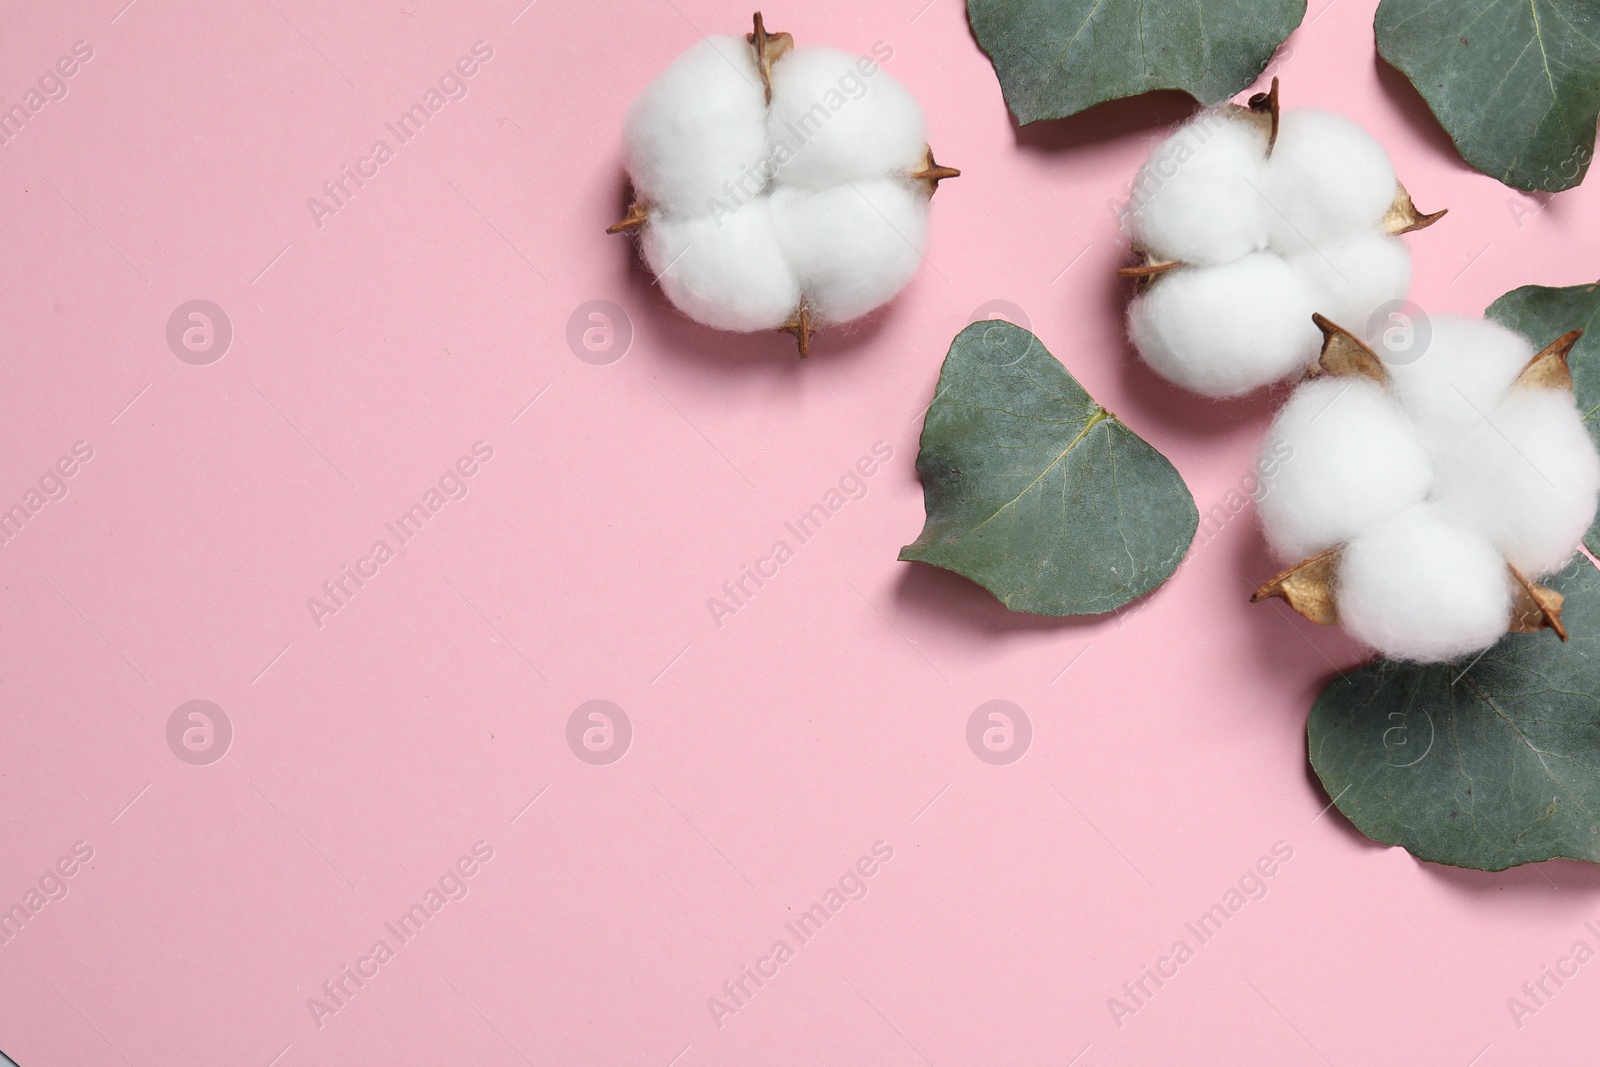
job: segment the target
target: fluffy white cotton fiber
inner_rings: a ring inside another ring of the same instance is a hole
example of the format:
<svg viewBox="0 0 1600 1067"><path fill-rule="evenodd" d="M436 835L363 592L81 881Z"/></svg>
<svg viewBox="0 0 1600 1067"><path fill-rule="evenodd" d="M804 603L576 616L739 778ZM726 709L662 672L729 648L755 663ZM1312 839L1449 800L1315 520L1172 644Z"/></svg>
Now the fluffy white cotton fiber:
<svg viewBox="0 0 1600 1067"><path fill-rule="evenodd" d="M652 220L641 235L644 256L662 288L674 305L697 321L723 330L741 331L775 329L783 325L800 302L801 281L781 249L769 202L759 198L725 219L716 220L700 214L681 218L666 216Z"/></svg>
<svg viewBox="0 0 1600 1067"><path fill-rule="evenodd" d="M1238 395L1303 367L1319 348L1321 335L1310 318L1313 309L1291 268L1281 257L1257 252L1229 263L1212 266L1182 267L1169 271L1129 306L1129 333L1146 360L1163 377L1193 391L1215 397Z"/></svg>
<svg viewBox="0 0 1600 1067"><path fill-rule="evenodd" d="M642 253L670 300L693 319L722 330L749 331L782 328L796 321L803 304L812 323L843 322L866 313L891 299L915 274L926 238L929 191L913 174L925 167L926 127L917 101L877 62L825 47L784 50L771 64L771 99L768 103L753 45L745 39L713 36L694 46L668 67L630 108L624 129L625 159L643 218Z"/></svg>
<svg viewBox="0 0 1600 1067"><path fill-rule="evenodd" d="M1346 118L1312 109L1284 112L1270 154L1262 118L1226 108L1206 111L1156 148L1134 181L1126 221L1133 242L1153 263L1178 262L1186 267L1153 276L1129 319L1135 346L1158 373L1200 394L1219 397L1241 394L1298 372L1316 357L1318 333L1293 330L1296 343L1276 323L1285 308L1316 312L1360 336L1383 305L1405 298L1410 282L1410 261L1404 246L1384 230L1383 220L1398 192L1394 172L1380 145ZM1274 258L1291 268L1259 291L1245 288L1219 295L1223 313L1190 299L1164 304L1177 319L1157 313L1150 299L1172 286L1197 286L1189 266L1213 270L1262 257ZM1210 334L1220 318L1231 321L1239 315L1265 319L1257 329L1234 326L1225 338ZM1280 346L1269 354L1262 344Z"/></svg>
<svg viewBox="0 0 1600 1067"><path fill-rule="evenodd" d="M876 178L819 190L779 187L769 199L780 247L786 259L805 280L808 300L815 313L827 321L849 321L889 300L914 274L920 264L926 226L926 197L902 181Z"/></svg>
<svg viewBox="0 0 1600 1067"><path fill-rule="evenodd" d="M1402 241L1374 231L1347 242L1325 242L1312 249L1289 256L1287 260L1307 292L1315 295L1312 300L1316 311L1359 336L1367 336L1375 314L1383 305L1403 297L1409 290L1411 275L1410 255Z"/></svg>
<svg viewBox="0 0 1600 1067"><path fill-rule="evenodd" d="M1409 421L1381 385L1365 378L1322 378L1306 384L1295 392L1274 421L1262 455L1287 456L1278 467L1259 506L1262 521L1270 542L1286 562L1296 562L1342 543L1424 499L1434 479L1433 462Z"/></svg>
<svg viewBox="0 0 1600 1067"><path fill-rule="evenodd" d="M1283 112L1277 139L1267 167L1266 196L1272 207L1268 214L1271 245L1284 253L1305 251L1376 229L1395 197L1396 175L1381 145L1361 128L1342 116L1313 108Z"/></svg>
<svg viewBox="0 0 1600 1067"><path fill-rule="evenodd" d="M927 146L927 136L921 107L905 87L880 70L867 77L862 73L872 62L832 48L814 47L794 51L772 67L773 97L767 124L769 141L781 156L780 144L794 154L777 169L777 182L817 189L917 170Z"/></svg>
<svg viewBox="0 0 1600 1067"><path fill-rule="evenodd" d="M1129 221L1135 242L1158 260L1204 265L1225 263L1266 248L1268 234L1267 203L1260 190L1264 183L1265 135L1256 125L1229 118L1219 111L1208 111L1157 147L1135 177Z"/></svg>
<svg viewBox="0 0 1600 1067"><path fill-rule="evenodd" d="M1437 505L1422 502L1388 519L1348 543L1341 556L1335 588L1341 622L1355 637L1394 658L1438 662L1490 646L1506 632L1511 616L1511 580L1502 557L1487 540L1445 517Z"/></svg>
<svg viewBox="0 0 1600 1067"><path fill-rule="evenodd" d="M1278 416L1263 447L1263 455L1280 457L1261 497L1260 510L1267 541L1286 560L1301 560L1331 548L1341 549L1334 592L1339 618L1352 634L1391 657L1434 662L1477 653L1506 632L1514 586L1510 566L1533 582L1565 565L1593 520L1600 500L1600 460L1569 389L1519 383L1519 376L1535 354L1526 339L1492 322L1444 316L1418 325L1427 334L1408 362L1388 364L1384 383L1359 374L1320 377L1300 385Z"/></svg>
<svg viewBox="0 0 1600 1067"><path fill-rule="evenodd" d="M701 214L710 198L725 197L724 183L758 166L766 153L766 104L752 48L742 39L720 36L705 38L676 59L629 108L624 127L625 163L639 198L669 214Z"/></svg>
<svg viewBox="0 0 1600 1067"><path fill-rule="evenodd" d="M1534 355L1533 346L1521 336L1491 320L1441 315L1422 321L1417 328L1427 330L1427 338L1416 337L1416 345L1398 356L1385 356L1392 389L1401 405L1438 452L1448 448L1464 434L1485 426L1485 418Z"/></svg>
<svg viewBox="0 0 1600 1067"><path fill-rule="evenodd" d="M1488 411L1476 430L1463 436L1442 458L1436 496L1459 519L1489 539L1513 566L1531 577L1555 571L1567 561L1594 518L1600 487L1600 463L1570 394L1550 389L1526 388L1511 392Z"/></svg>

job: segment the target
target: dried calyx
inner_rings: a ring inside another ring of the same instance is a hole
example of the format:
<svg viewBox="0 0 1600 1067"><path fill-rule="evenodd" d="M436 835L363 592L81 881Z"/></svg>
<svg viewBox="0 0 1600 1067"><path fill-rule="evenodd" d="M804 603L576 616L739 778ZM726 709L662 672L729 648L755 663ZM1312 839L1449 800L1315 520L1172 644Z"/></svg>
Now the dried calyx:
<svg viewBox="0 0 1600 1067"><path fill-rule="evenodd" d="M750 153L717 170L687 145L661 150L666 134L637 130L636 114L629 119L629 154L635 201L607 234L637 234L667 296L691 318L727 331L777 330L793 335L801 356L810 354L812 335L827 323L847 322L892 299L919 263L926 204L942 182L961 173L934 160L914 99L873 61L817 48L796 49L793 35L770 31L758 10L741 54L737 37L705 43L723 54L686 67L688 52L634 107L650 110L652 93L663 130L729 125L728 113L752 125ZM669 151L678 155L662 171L691 174L683 185L693 196L669 189L662 204L661 180L642 179L639 166L658 165ZM671 93L702 93L708 104L694 118L660 100Z"/></svg>
<svg viewBox="0 0 1600 1067"><path fill-rule="evenodd" d="M1340 622L1336 579L1344 546L1335 546L1296 563L1263 583L1250 597L1252 604L1275 596L1311 622L1330 626ZM1325 339L1318 362L1307 372L1307 379L1328 378L1367 379L1387 388L1390 384L1390 372L1376 352L1352 333L1321 316L1315 317ZM1561 619L1562 595L1529 579L1516 566L1506 562L1512 593L1509 633L1531 633L1549 629L1565 642L1569 635ZM1583 333L1579 329L1565 334L1531 357L1512 383L1509 390L1540 389L1574 392L1568 357Z"/></svg>

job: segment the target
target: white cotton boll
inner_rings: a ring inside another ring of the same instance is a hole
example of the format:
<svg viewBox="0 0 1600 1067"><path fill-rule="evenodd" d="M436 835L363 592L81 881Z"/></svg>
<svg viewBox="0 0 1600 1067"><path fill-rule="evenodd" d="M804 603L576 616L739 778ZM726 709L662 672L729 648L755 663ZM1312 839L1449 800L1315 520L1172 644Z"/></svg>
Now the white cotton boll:
<svg viewBox="0 0 1600 1067"><path fill-rule="evenodd" d="M1378 350L1385 358L1392 389L1399 402L1437 452L1446 451L1465 434L1484 426L1484 416L1494 407L1534 355L1532 346L1520 335L1490 320L1440 315L1414 325L1414 346L1408 350Z"/></svg>
<svg viewBox="0 0 1600 1067"><path fill-rule="evenodd" d="M908 90L873 60L822 46L795 50L772 66L773 97L767 126L779 183L815 188L914 171L920 168L928 142L922 110Z"/></svg>
<svg viewBox="0 0 1600 1067"><path fill-rule="evenodd" d="M711 199L729 200L724 184L736 182L761 166L767 155L765 96L752 48L742 38L708 37L686 51L653 81L628 110L623 135L626 165L638 198L669 213L704 212Z"/></svg>
<svg viewBox="0 0 1600 1067"><path fill-rule="evenodd" d="M1320 349L1320 334L1311 319L1312 308L1303 287L1284 259L1267 253L1254 253L1233 262L1214 266L1176 268L1158 276L1152 285L1131 303L1128 326L1133 342L1145 360L1163 377L1195 392L1216 398L1238 395L1285 377L1307 365Z"/></svg>
<svg viewBox="0 0 1600 1067"><path fill-rule="evenodd" d="M1557 570L1570 558L1594 518L1600 490L1600 461L1572 397L1564 391L1540 388L1519 388L1507 394L1473 433L1468 434L1441 461L1436 497L1461 519L1490 540L1510 563L1531 579Z"/></svg>
<svg viewBox="0 0 1600 1067"><path fill-rule="evenodd" d="M644 227L642 243L645 259L671 302L696 321L722 330L745 331L776 329L788 321L800 304L800 281L782 254L767 199L757 198L728 215L654 218Z"/></svg>
<svg viewBox="0 0 1600 1067"><path fill-rule="evenodd" d="M1281 410L1269 432L1262 454L1278 457L1275 473L1262 481L1259 511L1269 541L1283 559L1296 562L1339 544L1425 498L1433 479L1433 462L1406 418L1381 385L1366 378L1322 378L1300 385Z"/></svg>
<svg viewBox="0 0 1600 1067"><path fill-rule="evenodd" d="M1512 594L1509 574L1499 552L1483 537L1450 520L1435 504L1419 503L1351 541L1342 552L1336 580L1336 600L1341 622L1352 635L1391 658L1436 662L1474 653L1495 643L1506 631L1511 620Z"/></svg>
<svg viewBox="0 0 1600 1067"><path fill-rule="evenodd" d="M1161 144L1152 153L1135 178L1129 204L1129 230L1134 242L1157 259L1204 265L1226 263L1266 247L1268 236L1267 206L1261 192L1266 144L1265 135L1255 123L1209 110Z"/></svg>
<svg viewBox="0 0 1600 1067"><path fill-rule="evenodd" d="M1271 204L1268 214L1272 248L1283 253L1306 251L1309 247L1350 240L1376 228L1395 198L1397 182L1394 170L1382 146L1358 125L1340 115L1316 109L1298 109L1282 113L1278 136L1266 167L1266 195Z"/></svg>
<svg viewBox="0 0 1600 1067"><path fill-rule="evenodd" d="M1411 277L1410 257L1403 241L1375 232L1349 242L1323 245L1313 250L1288 256L1288 261L1307 289L1314 310L1359 337L1367 338L1374 314L1386 303L1404 299L1409 289Z"/></svg>
<svg viewBox="0 0 1600 1067"><path fill-rule="evenodd" d="M918 269L926 237L928 198L906 179L880 179L853 183L815 191L779 186L770 198L778 244L800 278L809 308L823 321L838 322L854 319L886 302L902 289Z"/></svg>

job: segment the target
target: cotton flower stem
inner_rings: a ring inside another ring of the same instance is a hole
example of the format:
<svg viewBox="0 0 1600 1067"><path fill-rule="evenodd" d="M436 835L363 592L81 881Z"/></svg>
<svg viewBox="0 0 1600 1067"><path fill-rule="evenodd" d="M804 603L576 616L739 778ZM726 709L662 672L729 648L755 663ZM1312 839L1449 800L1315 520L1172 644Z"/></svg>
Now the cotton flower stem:
<svg viewBox="0 0 1600 1067"><path fill-rule="evenodd" d="M1561 611L1564 598L1560 593L1532 582L1515 567L1508 564L1508 569L1515 583L1513 602L1513 616L1509 633L1532 633L1547 629L1552 629L1563 643L1569 640L1569 635L1561 620Z"/></svg>
<svg viewBox="0 0 1600 1067"><path fill-rule="evenodd" d="M1136 279L1142 281L1146 281L1181 265L1175 261L1159 261L1149 258L1147 253L1140 253L1145 262L1138 265L1123 267L1118 269L1117 273L1119 277Z"/></svg>
<svg viewBox="0 0 1600 1067"><path fill-rule="evenodd" d="M770 105L772 100L771 68L774 63L792 50L794 43L792 35L786 32L770 33L766 30L762 14L758 10L753 17L753 32L746 35L747 42L754 48L757 66L763 84L766 104Z"/></svg>
<svg viewBox="0 0 1600 1067"><path fill-rule="evenodd" d="M923 182L930 197L937 192L939 182L948 178L960 176L961 170L940 165L935 160L929 145L925 150L924 158L920 169L909 174L910 178Z"/></svg>
<svg viewBox="0 0 1600 1067"><path fill-rule="evenodd" d="M1334 579L1341 549L1333 548L1311 557L1277 574L1255 590L1250 599L1253 604L1272 597L1280 597L1294 610L1312 622L1326 626L1338 623L1338 614L1334 596Z"/></svg>
<svg viewBox="0 0 1600 1067"><path fill-rule="evenodd" d="M642 202L636 201L631 204L627 215L621 220L607 227L605 232L612 235L635 231L643 226L648 219L648 208Z"/></svg>
<svg viewBox="0 0 1600 1067"><path fill-rule="evenodd" d="M802 297L800 305L792 318L784 325L778 328L778 331L788 333L796 338L800 358L808 358L810 340L815 330L816 326L807 301Z"/></svg>

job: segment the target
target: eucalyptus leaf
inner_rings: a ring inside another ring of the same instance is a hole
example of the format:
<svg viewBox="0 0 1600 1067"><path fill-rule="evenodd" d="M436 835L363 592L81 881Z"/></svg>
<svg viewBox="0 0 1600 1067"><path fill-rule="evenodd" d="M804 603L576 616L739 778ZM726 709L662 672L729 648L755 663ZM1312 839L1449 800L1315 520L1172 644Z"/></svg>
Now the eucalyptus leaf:
<svg viewBox="0 0 1600 1067"><path fill-rule="evenodd" d="M1102 102L1162 89L1184 90L1204 104L1218 104L1249 86L1265 68L1277 48L1304 18L1307 0L1139 0L968 0L969 21L979 42L994 64L1006 102L1020 123L1069 116Z"/></svg>
<svg viewBox="0 0 1600 1067"><path fill-rule="evenodd" d="M1539 350L1572 329L1584 330L1584 335L1570 353L1568 360L1577 401L1591 438L1600 449L1600 283L1562 288L1528 286L1517 289L1499 298L1486 310L1489 317L1522 334ZM1585 537L1590 551L1600 554L1600 516Z"/></svg>
<svg viewBox="0 0 1600 1067"><path fill-rule="evenodd" d="M1313 705L1307 728L1311 764L1334 802L1362 833L1382 843L1401 845L1421 859L1488 871L1558 857L1600 862L1600 572L1581 555L1547 585L1566 595L1562 616L1573 638L1565 645L1550 633L1509 635L1474 662L1463 665L1416 665L1384 660L1356 670L1328 686Z"/></svg>
<svg viewBox="0 0 1600 1067"><path fill-rule="evenodd" d="M1181 561L1197 530L1198 512L1184 481L1168 460L1099 405L1030 332L1003 321L985 319L966 328L954 340L944 362L936 394L925 419L917 465L924 487L927 521L919 538L902 549L899 559L928 563L959 573L983 585L1012 610L1055 616L1098 614L1118 608L1163 582Z"/></svg>
<svg viewBox="0 0 1600 1067"><path fill-rule="evenodd" d="M1379 54L1412 81L1469 165L1518 189L1553 192L1580 184L1592 158L1600 109L1600 7L1591 0L1382 0L1374 21Z"/></svg>

